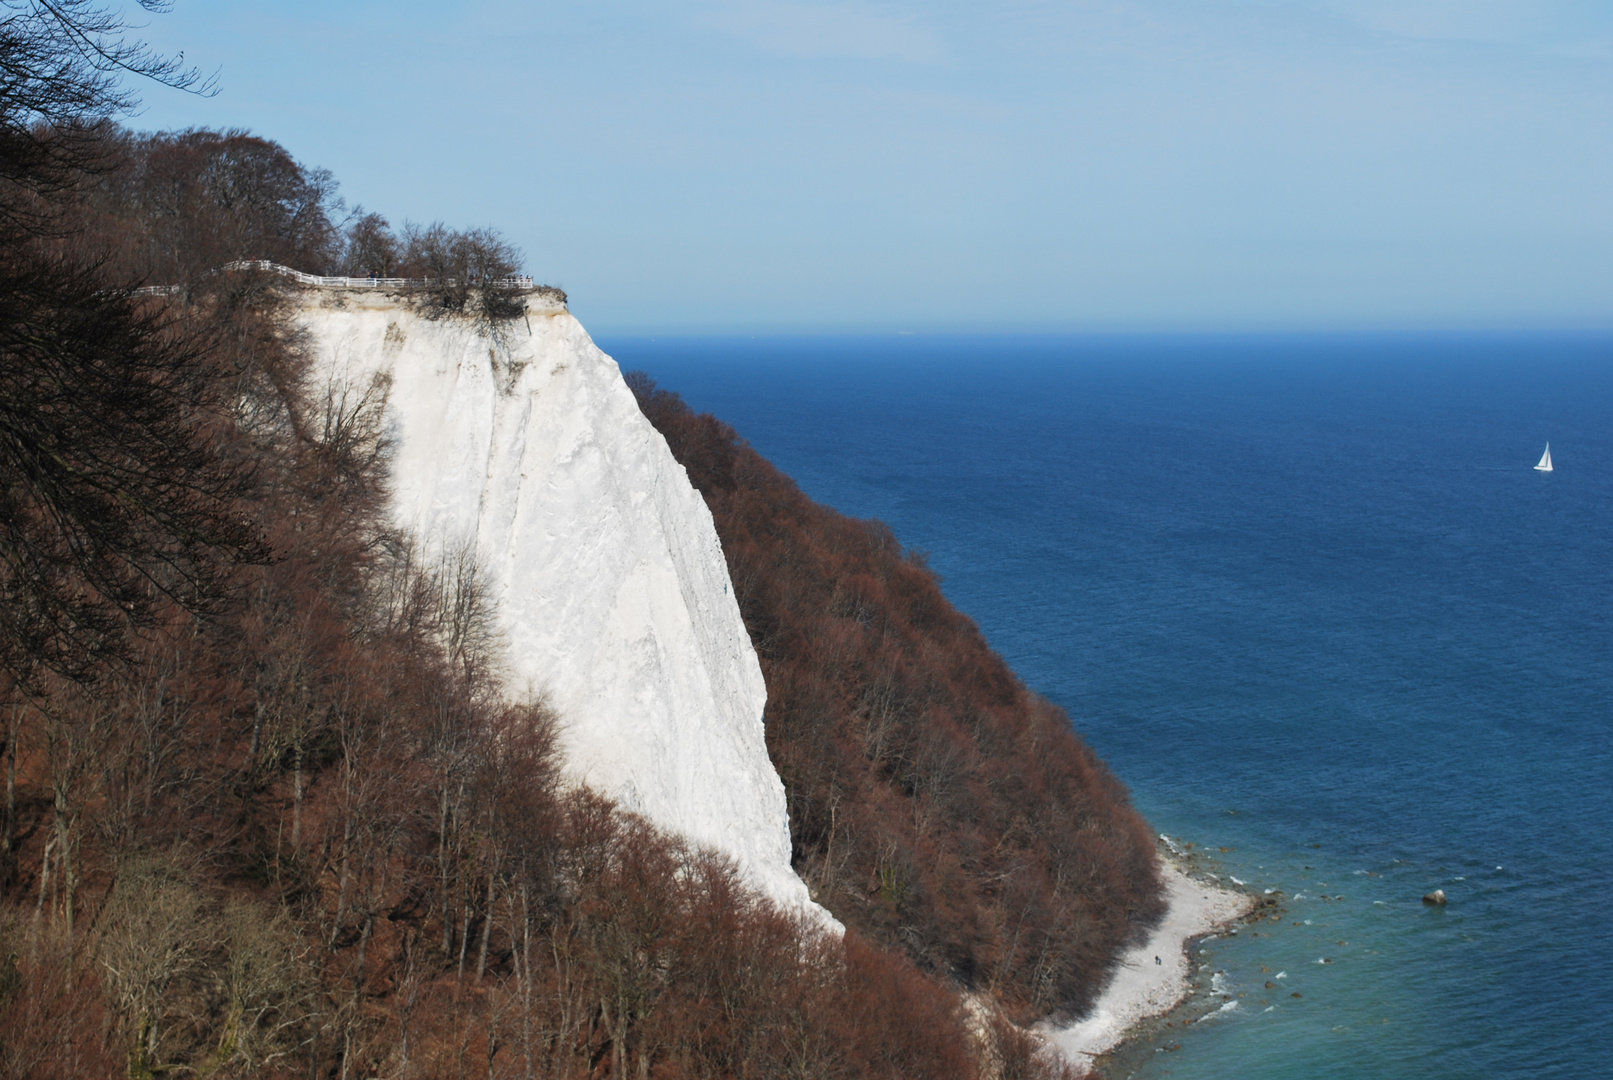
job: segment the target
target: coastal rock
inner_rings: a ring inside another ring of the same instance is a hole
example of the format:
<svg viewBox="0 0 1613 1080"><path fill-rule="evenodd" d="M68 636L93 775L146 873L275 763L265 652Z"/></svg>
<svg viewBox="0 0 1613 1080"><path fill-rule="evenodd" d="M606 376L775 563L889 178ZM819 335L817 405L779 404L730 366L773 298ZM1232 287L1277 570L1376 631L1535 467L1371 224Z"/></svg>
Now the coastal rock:
<svg viewBox="0 0 1613 1080"><path fill-rule="evenodd" d="M1424 895L1422 899L1424 904L1435 905L1445 905L1447 902L1447 897L1443 889L1437 889Z"/></svg>
<svg viewBox="0 0 1613 1080"><path fill-rule="evenodd" d="M374 294L309 293L295 316L309 355L313 387L351 405L367 393L384 392L383 431L392 458L391 516L430 560L472 551L482 567L507 651L509 693L546 695L560 716L559 744L566 773L668 831L731 857L749 883L788 908L804 909L827 921L792 868L784 787L767 754L762 717L767 688L735 598L711 513L662 438L643 415L617 367L562 305L534 299L524 318L494 328L463 319L427 319L402 300Z"/></svg>

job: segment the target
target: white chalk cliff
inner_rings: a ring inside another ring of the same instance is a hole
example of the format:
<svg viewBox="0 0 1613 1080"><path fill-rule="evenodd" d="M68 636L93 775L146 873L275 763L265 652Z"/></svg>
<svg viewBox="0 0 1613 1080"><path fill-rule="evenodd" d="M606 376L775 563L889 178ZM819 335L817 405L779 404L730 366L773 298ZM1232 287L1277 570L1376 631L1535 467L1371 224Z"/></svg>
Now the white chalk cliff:
<svg viewBox="0 0 1613 1080"><path fill-rule="evenodd" d="M710 512L659 434L643 416L616 366L564 307L539 295L496 336L464 319L426 319L400 301L359 290L305 292L297 317L312 355L315 386L366 387L377 373L391 377L383 421L392 446L393 515L429 551L471 543L490 578L514 692L545 692L561 717L560 747L568 774L668 830L732 856L747 879L778 902L819 912L792 868L784 789L766 751L763 729L764 681L738 608Z"/></svg>

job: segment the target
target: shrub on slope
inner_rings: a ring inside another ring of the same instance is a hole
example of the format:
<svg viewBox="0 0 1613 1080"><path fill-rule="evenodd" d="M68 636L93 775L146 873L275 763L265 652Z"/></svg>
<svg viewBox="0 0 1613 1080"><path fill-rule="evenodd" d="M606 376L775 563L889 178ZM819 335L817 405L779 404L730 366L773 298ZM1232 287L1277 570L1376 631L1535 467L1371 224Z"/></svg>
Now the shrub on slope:
<svg viewBox="0 0 1613 1080"><path fill-rule="evenodd" d="M851 519L812 501L722 422L694 411L640 372L627 377L645 414L663 435L713 512L740 605L769 686L766 725L769 750L786 784L796 867L821 902L858 932L907 952L921 967L994 994L1019 1020L1084 1009L1093 999L1118 949L1162 910L1152 834L1118 781L1076 736L1065 713L1026 689L970 622L948 603L922 557L906 553L883 523Z"/></svg>

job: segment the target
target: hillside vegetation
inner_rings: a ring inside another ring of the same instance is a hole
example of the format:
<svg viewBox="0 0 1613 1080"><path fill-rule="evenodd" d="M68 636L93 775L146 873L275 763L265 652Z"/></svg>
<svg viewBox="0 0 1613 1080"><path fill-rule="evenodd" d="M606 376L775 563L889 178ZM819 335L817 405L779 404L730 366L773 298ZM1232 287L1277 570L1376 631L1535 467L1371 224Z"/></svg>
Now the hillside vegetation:
<svg viewBox="0 0 1613 1080"><path fill-rule="evenodd" d="M680 398L635 372L628 382L712 509L742 612L762 662L769 695L765 720L769 750L786 784L796 868L818 899L849 925L967 988L989 991L1020 1021L1082 1011L1091 1003L1118 948L1162 911L1153 836L1120 784L1075 734L1065 713L1027 690L969 621L948 603L922 557L905 552L886 525L849 518L812 501L717 418L694 413Z"/></svg>
<svg viewBox="0 0 1613 1080"><path fill-rule="evenodd" d="M712 504L769 683L769 744L789 789L798 867L849 928L841 939L773 908L746 888L731 866L560 780L549 708L511 696L474 554L428 562L389 523L383 382L355 394L315 385L287 315L292 287L261 275L210 272L229 259L263 258L307 269L454 279L414 297L433 317L487 322L510 316L512 298L495 287L520 259L493 231L404 226L342 206L332 179L246 132L129 133L116 126L128 70L184 85L186 73L119 40L121 25L90 0L0 6L0 656L0 1078L180 1075L283 1077L1034 1077L1065 1073L990 1009L966 1008L960 989L989 990L1020 1019L1087 1001L1116 945L1156 910L1150 844L1120 789L1052 709L1026 692L885 530L814 506L726 429L640 382L642 400Z"/></svg>
<svg viewBox="0 0 1613 1080"><path fill-rule="evenodd" d="M729 865L558 781L549 712L541 702L510 702L474 558L464 554L429 566L386 524L387 464L379 423L386 387L355 397L310 385L275 279L198 273L180 296L136 297L125 283L160 246L141 240L87 259L93 228L131 238L165 235L161 214L184 214L182 234L236 237L226 248L292 262L309 234L333 257L350 238L334 227L298 232L294 200L239 201L212 178L250 142L254 156L297 168L272 142L193 131L181 139L108 136L105 160L150 171L180 145L190 169L165 174L183 202L152 202L104 170L55 195L50 230L21 235L0 254L0 375L6 390L1 512L5 806L0 848L0 1076L381 1076L950 1077L975 1075L985 1054L1033 1071L1030 1043L1005 1027L977 1046L956 996L895 953L852 933L841 941L774 909L747 890Z"/></svg>

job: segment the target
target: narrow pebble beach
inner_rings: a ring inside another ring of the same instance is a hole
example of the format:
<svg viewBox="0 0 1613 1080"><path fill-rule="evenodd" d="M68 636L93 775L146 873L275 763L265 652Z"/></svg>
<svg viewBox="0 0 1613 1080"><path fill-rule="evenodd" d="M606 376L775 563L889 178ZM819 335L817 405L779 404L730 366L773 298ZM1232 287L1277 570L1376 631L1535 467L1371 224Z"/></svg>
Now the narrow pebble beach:
<svg viewBox="0 0 1613 1080"><path fill-rule="evenodd" d="M1167 1014L1188 998L1195 964L1191 949L1195 940L1225 928L1255 908L1255 898L1193 876L1180 864L1169 860L1164 863L1164 879L1169 908L1160 923L1145 940L1129 949L1120 959L1105 990L1089 1015L1068 1026L1043 1026L1040 1033L1071 1064L1087 1064L1118 1047L1138 1022Z"/></svg>

